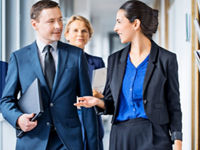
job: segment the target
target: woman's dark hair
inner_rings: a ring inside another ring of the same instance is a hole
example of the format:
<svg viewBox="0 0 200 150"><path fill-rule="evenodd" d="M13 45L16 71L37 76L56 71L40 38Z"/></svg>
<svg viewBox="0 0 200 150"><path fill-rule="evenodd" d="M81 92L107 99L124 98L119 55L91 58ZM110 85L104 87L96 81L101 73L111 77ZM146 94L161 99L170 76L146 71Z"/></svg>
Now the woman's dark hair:
<svg viewBox="0 0 200 150"><path fill-rule="evenodd" d="M52 8L56 7L60 8L58 5L58 3L50 0L42 0L40 1L39 1L32 6L30 14L31 19L39 20L38 19L40 14L43 9Z"/></svg>
<svg viewBox="0 0 200 150"><path fill-rule="evenodd" d="M126 2L119 8L125 11L125 15L128 19L130 22L134 22L135 19L139 19L141 22L141 29L143 34L150 39L152 39L152 34L156 32L157 31L158 23L158 10L152 9L152 8L148 6L144 3L140 1L132 0L130 0Z"/></svg>

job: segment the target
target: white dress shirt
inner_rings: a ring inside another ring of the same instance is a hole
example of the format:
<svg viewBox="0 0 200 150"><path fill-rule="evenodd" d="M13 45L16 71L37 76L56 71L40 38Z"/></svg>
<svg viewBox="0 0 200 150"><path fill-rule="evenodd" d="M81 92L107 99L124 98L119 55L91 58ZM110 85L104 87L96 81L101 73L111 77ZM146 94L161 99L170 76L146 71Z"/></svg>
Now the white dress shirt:
<svg viewBox="0 0 200 150"><path fill-rule="evenodd" d="M43 72L44 74L44 67L45 67L44 65L45 55L47 51L43 51L45 46L47 45L51 45L52 47L50 50L51 53L53 57L55 64L55 68L57 72L58 59L58 55L57 44L58 42L57 41L50 44L46 44L41 41L38 39L37 38L36 43L38 48L38 52L41 65Z"/></svg>

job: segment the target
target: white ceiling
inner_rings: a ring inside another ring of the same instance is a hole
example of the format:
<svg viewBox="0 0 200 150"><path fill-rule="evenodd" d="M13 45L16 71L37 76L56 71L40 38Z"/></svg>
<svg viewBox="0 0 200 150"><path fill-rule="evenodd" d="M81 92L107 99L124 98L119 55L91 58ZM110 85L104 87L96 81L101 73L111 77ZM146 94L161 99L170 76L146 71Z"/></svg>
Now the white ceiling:
<svg viewBox="0 0 200 150"><path fill-rule="evenodd" d="M103 14L107 13L105 14L109 14L112 13L110 14L116 13L116 12L119 8L126 0L91 0L91 8L90 6L91 10L92 16L101 15L103 12ZM154 5L155 1L156 0L142 0L143 2L152 7Z"/></svg>
<svg viewBox="0 0 200 150"><path fill-rule="evenodd" d="M90 7L91 11L90 16L92 21L97 22L97 21L103 25L108 26L110 26L107 28L113 28L115 23L115 19L117 11L122 4L128 0L90 0ZM154 4L156 0L141 0L144 2L148 5L152 7Z"/></svg>

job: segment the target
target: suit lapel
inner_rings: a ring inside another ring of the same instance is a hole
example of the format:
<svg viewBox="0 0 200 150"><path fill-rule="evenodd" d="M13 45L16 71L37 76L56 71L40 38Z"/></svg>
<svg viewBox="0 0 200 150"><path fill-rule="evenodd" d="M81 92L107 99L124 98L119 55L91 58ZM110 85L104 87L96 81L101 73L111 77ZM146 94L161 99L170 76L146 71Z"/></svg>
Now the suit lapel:
<svg viewBox="0 0 200 150"><path fill-rule="evenodd" d="M92 81L93 71L94 69L95 71L95 66L91 64L88 63L88 71L91 83L92 82L91 79Z"/></svg>
<svg viewBox="0 0 200 150"><path fill-rule="evenodd" d="M116 108L118 107L119 99L120 91L123 81L124 74L126 69L126 64L127 64L126 62L128 54L130 50L130 45L126 46L128 47L125 47L121 54L120 60L116 67L114 68L113 77L113 82L111 83L113 87L113 88L111 88L112 90L114 87L115 91L114 89L113 92L114 96L113 94L115 100L117 100L116 105L117 105Z"/></svg>
<svg viewBox="0 0 200 150"><path fill-rule="evenodd" d="M68 54L66 49L67 47L62 45L62 43L58 41L58 47L57 45L58 55L58 64L56 73L54 81L51 95L54 95L58 85L59 81L61 78L63 72L65 68L65 65L67 61L67 56Z"/></svg>
<svg viewBox="0 0 200 150"><path fill-rule="evenodd" d="M152 40L151 42L151 49L150 54L149 61L145 77L143 85L143 96L144 96L147 86L151 77L155 67L155 63L158 53L158 48L159 48Z"/></svg>
<svg viewBox="0 0 200 150"><path fill-rule="evenodd" d="M34 42L31 46L31 51L30 49L29 54L30 62L35 73L41 84L41 85L45 85L45 89L47 90L48 94L50 94L50 91L49 90L45 79L44 76L40 62L38 54L38 48L36 42Z"/></svg>
<svg viewBox="0 0 200 150"><path fill-rule="evenodd" d="M90 82L92 79L93 70L95 70L95 65L92 59L89 54L85 53L86 59L87 59L88 67L88 74L89 72Z"/></svg>

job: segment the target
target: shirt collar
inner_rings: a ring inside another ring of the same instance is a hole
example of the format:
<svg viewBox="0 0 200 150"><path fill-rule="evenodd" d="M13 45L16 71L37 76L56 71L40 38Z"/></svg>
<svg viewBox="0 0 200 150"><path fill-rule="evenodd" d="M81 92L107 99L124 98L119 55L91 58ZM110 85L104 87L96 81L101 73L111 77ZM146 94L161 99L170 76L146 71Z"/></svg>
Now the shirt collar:
<svg viewBox="0 0 200 150"><path fill-rule="evenodd" d="M43 52L44 47L48 44L46 44L37 38L36 41L38 48L40 53L44 53ZM53 50L57 51L57 47L58 41L56 41L50 44L47 45L51 45L53 48Z"/></svg>

